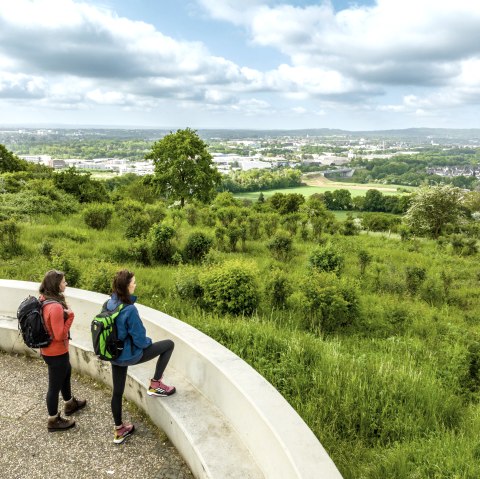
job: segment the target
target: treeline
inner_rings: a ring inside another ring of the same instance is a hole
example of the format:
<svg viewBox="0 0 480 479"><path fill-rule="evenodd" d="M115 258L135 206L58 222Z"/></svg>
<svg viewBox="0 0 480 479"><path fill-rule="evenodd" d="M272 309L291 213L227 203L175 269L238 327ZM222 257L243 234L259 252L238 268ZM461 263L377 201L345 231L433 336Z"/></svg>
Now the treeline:
<svg viewBox="0 0 480 479"><path fill-rule="evenodd" d="M449 177L434 175L427 173L426 168L455 166L466 167L478 165L480 161L480 151L476 149L449 149L445 151L439 150L433 150L415 155L400 155L393 158L368 160L360 158L352 161L351 166L356 169L352 177L346 181L365 183L376 181L389 184L398 184L416 186L423 184L449 184L462 188L473 189L479 184L478 180L473 176L463 176Z"/></svg>
<svg viewBox="0 0 480 479"><path fill-rule="evenodd" d="M275 189L294 187L302 185L301 178L302 173L298 170L290 168L282 168L273 170L259 169L255 169L244 171L235 171L223 177L220 191L229 191L233 193L243 192L260 191Z"/></svg>
<svg viewBox="0 0 480 479"><path fill-rule="evenodd" d="M14 146L15 150L18 155L49 155L53 158L58 159L63 159L76 158L83 159L106 158L126 158L132 160L140 161L144 159L146 153L150 148L153 142L145 140L135 140L131 139L127 140L100 139L80 139L62 138L59 140L50 140L48 144L40 141L36 137L32 137L17 141Z"/></svg>

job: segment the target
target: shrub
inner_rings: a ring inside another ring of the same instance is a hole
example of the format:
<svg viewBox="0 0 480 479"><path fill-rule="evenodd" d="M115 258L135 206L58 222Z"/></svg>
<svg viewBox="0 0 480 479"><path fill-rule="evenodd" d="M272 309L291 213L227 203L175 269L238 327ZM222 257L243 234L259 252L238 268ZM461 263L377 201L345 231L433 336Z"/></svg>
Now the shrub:
<svg viewBox="0 0 480 479"><path fill-rule="evenodd" d="M112 217L113 211L113 207L108 204L104 204L98 203L96 204L92 204L84 209L83 213L83 217L86 225L97 230L101 230L105 229L108 225Z"/></svg>
<svg viewBox="0 0 480 479"><path fill-rule="evenodd" d="M127 248L123 247L116 247L111 257L115 261L121 263L132 261L137 262L145 266L150 266L152 263L152 261L149 243L144 239L141 239L130 242Z"/></svg>
<svg viewBox="0 0 480 479"><path fill-rule="evenodd" d="M175 288L177 293L180 298L189 300L193 301L197 301L201 299L203 295L203 289L200 284L198 271L191 268L183 268L178 271L175 277Z"/></svg>
<svg viewBox="0 0 480 479"><path fill-rule="evenodd" d="M455 234L450 237L450 243L454 252L459 255L464 256L468 256L475 255L478 251L477 242L475 238L470 238L464 235L459 234Z"/></svg>
<svg viewBox="0 0 480 479"><path fill-rule="evenodd" d="M144 206L138 201L130 199L126 199L117 202L115 206L118 215L124 220L130 219L136 216L144 211Z"/></svg>
<svg viewBox="0 0 480 479"><path fill-rule="evenodd" d="M271 253L274 258L280 261L287 261L291 257L293 249L293 242L292 238L288 233L283 231L280 231L275 234L271 240L267 245L267 247Z"/></svg>
<svg viewBox="0 0 480 479"><path fill-rule="evenodd" d="M229 224L225 229L226 235L228 238L230 250L233 252L236 251L236 248L238 241L242 236L242 230L238 225L234 224Z"/></svg>
<svg viewBox="0 0 480 479"><path fill-rule="evenodd" d="M159 223L164 220L167 215L164 204L162 202L158 202L154 204L147 204L145 207L145 212L148 216L150 220L150 224Z"/></svg>
<svg viewBox="0 0 480 479"><path fill-rule="evenodd" d="M188 237L187 242L184 248L183 256L187 261L198 262L202 260L208 252L210 250L213 240L202 232L194 232Z"/></svg>
<svg viewBox="0 0 480 479"><path fill-rule="evenodd" d="M40 253L44 256L49 259L51 259L52 252L53 248L53 244L47 239L46 239L40 244L39 249Z"/></svg>
<svg viewBox="0 0 480 479"><path fill-rule="evenodd" d="M55 253L52 258L52 264L53 268L64 272L67 281L69 286L74 287L78 287L80 278L80 269L74 264L70 258L66 256L62 253Z"/></svg>
<svg viewBox="0 0 480 479"><path fill-rule="evenodd" d="M175 249L171 241L175 235L175 231L173 227L167 225L155 224L150 229L148 235L148 240L153 260L166 264L170 263L173 255L175 253Z"/></svg>
<svg viewBox="0 0 480 479"><path fill-rule="evenodd" d="M304 326L307 330L317 333L325 332L330 333L338 330L352 324L354 320L358 318L359 312L359 302L357 289L354 284L349 283L344 279L339 279L334 273L314 273L302 284L302 290L305 297L305 304L302 306L306 313L303 318Z"/></svg>
<svg viewBox="0 0 480 479"><path fill-rule="evenodd" d="M339 250L330 243L325 244L327 245L317 247L310 256L309 263L312 268L318 272L334 272L339 275L344 265L344 257L340 254Z"/></svg>
<svg viewBox="0 0 480 479"><path fill-rule="evenodd" d="M0 248L2 255L6 255L6 256L19 254L21 251L21 246L19 242L20 229L16 221L12 220L0 221Z"/></svg>
<svg viewBox="0 0 480 479"><path fill-rule="evenodd" d="M278 269L275 269L268 274L265 286L266 295L273 307L284 308L287 303L287 297L291 294L293 289L287 274Z"/></svg>
<svg viewBox="0 0 480 479"><path fill-rule="evenodd" d="M185 214L187 222L190 226L194 226L197 224L198 218L198 213L196 207L193 205L187 205L184 209Z"/></svg>
<svg viewBox="0 0 480 479"><path fill-rule="evenodd" d="M372 260L372 256L368 251L364 250L360 250L358 253L358 257L360 268L360 272L362 276L363 276L367 267L371 262Z"/></svg>
<svg viewBox="0 0 480 479"><path fill-rule="evenodd" d="M212 268L200 274L200 284L204 291L204 296L203 301L204 307L220 314L230 313L236 315L242 314L249 315L255 311L259 302L258 287L254 269L249 265L237 261L233 261Z"/></svg>
<svg viewBox="0 0 480 479"><path fill-rule="evenodd" d="M146 236L152 224L151 218L145 213L140 213L136 215L127 219L126 220L126 228L124 234L126 238L141 238Z"/></svg>
<svg viewBox="0 0 480 479"><path fill-rule="evenodd" d="M426 269L422 267L414 266L407 266L405 271L406 285L407 289L411 295L415 295L420 287L424 281L426 277Z"/></svg>
<svg viewBox="0 0 480 479"><path fill-rule="evenodd" d="M82 278L82 287L88 290L110 295L112 291L112 280L118 268L114 265L102 261L96 264L92 267L84 269L84 274Z"/></svg>

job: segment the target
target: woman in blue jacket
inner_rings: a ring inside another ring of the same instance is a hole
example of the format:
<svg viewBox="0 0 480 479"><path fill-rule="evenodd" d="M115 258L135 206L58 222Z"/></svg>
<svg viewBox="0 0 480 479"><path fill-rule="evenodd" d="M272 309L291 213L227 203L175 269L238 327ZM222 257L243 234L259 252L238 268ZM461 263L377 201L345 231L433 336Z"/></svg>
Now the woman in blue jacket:
<svg viewBox="0 0 480 479"><path fill-rule="evenodd" d="M115 425L114 438L114 443L121 444L130 435L134 432L134 425L122 422L122 400L126 381L128 366L145 362L158 356L155 373L146 394L153 396L169 396L176 392L176 388L162 383L162 375L169 361L174 348L174 342L168 339L152 343L151 339L146 336L146 331L135 305L136 298L133 294L136 287L136 283L134 273L127 270L122 270L116 273L113 282L113 293L106 306L109 311L115 310L122 302L124 306L116 319L118 338L124 342L123 351L117 359L111 362L112 366L113 393L111 403L112 413Z"/></svg>

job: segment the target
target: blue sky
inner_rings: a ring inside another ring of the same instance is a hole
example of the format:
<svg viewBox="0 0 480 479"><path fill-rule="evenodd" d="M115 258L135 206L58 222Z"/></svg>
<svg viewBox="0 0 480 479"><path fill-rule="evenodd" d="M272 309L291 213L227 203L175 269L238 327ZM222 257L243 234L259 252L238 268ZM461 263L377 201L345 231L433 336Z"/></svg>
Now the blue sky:
<svg viewBox="0 0 480 479"><path fill-rule="evenodd" d="M0 125L78 125L180 128L252 128L256 129L337 128L357 130L422 127L480 128L480 2L468 0L374 0L351 2L344 0L320 1L238 0L20 0L0 0Z"/></svg>

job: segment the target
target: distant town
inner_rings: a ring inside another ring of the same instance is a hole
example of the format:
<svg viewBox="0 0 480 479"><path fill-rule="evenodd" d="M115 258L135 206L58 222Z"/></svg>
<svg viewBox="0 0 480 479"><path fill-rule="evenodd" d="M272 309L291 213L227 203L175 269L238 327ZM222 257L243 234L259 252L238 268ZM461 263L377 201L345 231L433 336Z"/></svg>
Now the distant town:
<svg viewBox="0 0 480 479"><path fill-rule="evenodd" d="M316 130L263 131L229 130L198 130L199 134L207 144L215 166L222 174L255 169L270 169L282 167L301 168L305 171L318 169L324 176L351 177L359 160L368 161L412 157L430 151L444 152L462 150L480 151L480 130L455 130L417 129L370 132L350 132L339 130L320 129ZM145 156L153 142L168 134L170 130L138 129L95 129L5 128L0 130L0 143L4 144L20 157L30 162L46 165L55 169L73 168L100 173L148 175L154 173L153 161L145 160ZM463 176L479 177L478 160L469 164L427 165L424 170L429 174L448 177ZM112 151L111 155L94 156L96 152L107 153ZM54 153L48 151L55 146ZM92 146L85 152L87 144ZM71 152L80 153L71 156Z"/></svg>

